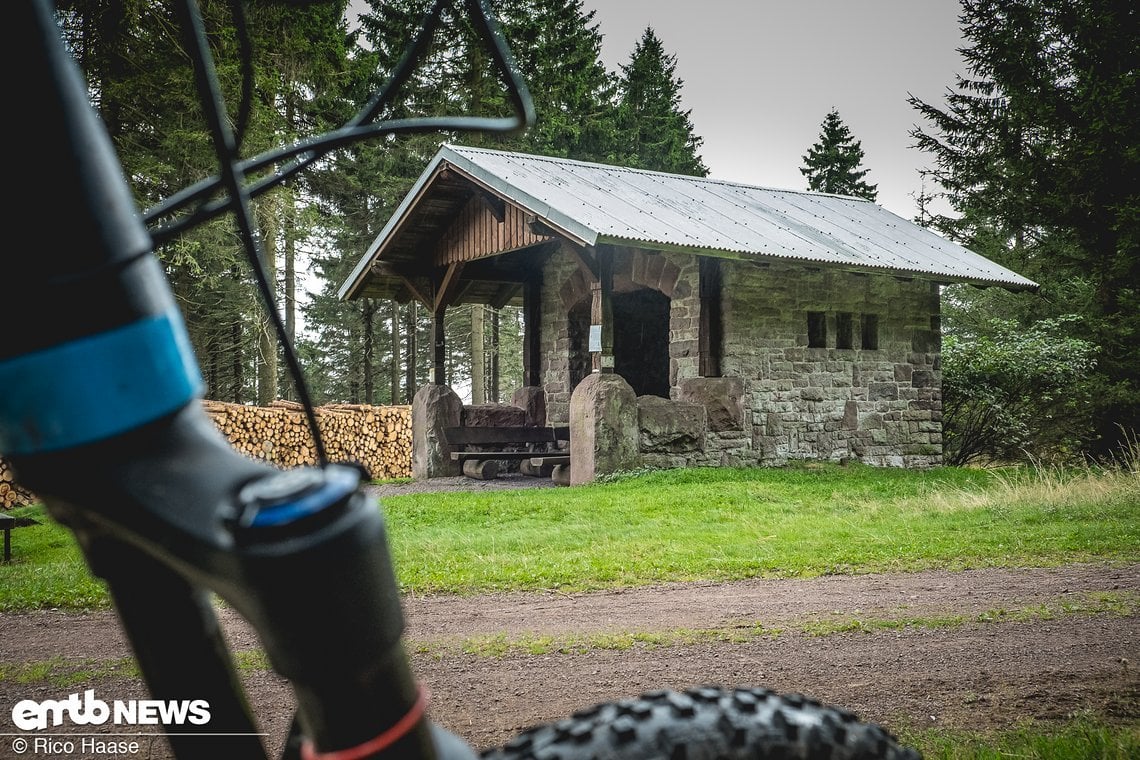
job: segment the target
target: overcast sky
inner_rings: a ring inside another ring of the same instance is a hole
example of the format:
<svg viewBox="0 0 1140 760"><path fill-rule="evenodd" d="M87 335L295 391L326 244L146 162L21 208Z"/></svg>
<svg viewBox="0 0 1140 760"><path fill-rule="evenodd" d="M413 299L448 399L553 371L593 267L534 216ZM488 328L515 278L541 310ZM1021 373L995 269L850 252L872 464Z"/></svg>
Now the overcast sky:
<svg viewBox="0 0 1140 760"><path fill-rule="evenodd" d="M696 133L704 140L700 153L711 177L783 189L807 189L800 170L803 155L818 138L825 115L834 107L863 148L867 181L878 185L878 203L909 220L916 215L915 198L922 187L918 169L929 165L929 156L910 147L918 113L905 102L909 93L939 105L957 75L967 73L957 49L963 45L958 22L959 0L582 0L585 11L595 10L594 22L603 38L602 61L614 73L626 62L647 27L652 27L669 53L677 57L676 76L682 80L683 108L689 109Z"/></svg>
<svg viewBox="0 0 1140 760"><path fill-rule="evenodd" d="M647 27L652 27L667 51L677 57L677 77L682 80L683 107L690 110L696 133L705 140L700 152L711 177L777 188L806 189L806 180L799 171L805 151L817 140L824 117L834 106L864 150L867 181L878 184L878 203L909 220L917 214L914 198L921 186L918 169L929 164L929 157L912 148L909 134L919 114L905 102L909 93L938 104L957 73L966 73L957 49L962 46L956 0L583 0L584 9L596 11L594 21L603 37L603 62L613 71L626 62Z"/></svg>

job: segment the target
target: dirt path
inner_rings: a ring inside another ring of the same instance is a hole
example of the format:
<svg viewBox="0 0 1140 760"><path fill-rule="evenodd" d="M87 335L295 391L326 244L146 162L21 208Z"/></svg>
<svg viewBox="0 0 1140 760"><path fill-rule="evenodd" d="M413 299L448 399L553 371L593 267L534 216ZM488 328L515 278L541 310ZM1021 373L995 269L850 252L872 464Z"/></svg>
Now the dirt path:
<svg viewBox="0 0 1140 760"><path fill-rule="evenodd" d="M681 688L708 683L756 686L806 693L892 727L910 724L986 729L1028 718L1059 719L1088 710L1103 718L1140 725L1140 620L1133 612L1140 590L1140 564L1113 566L1089 564L1046 569L1007 569L688 584L584 594L551 593L410 597L403 600L415 670L432 694L432 716L480 748L503 742L524 726L561 717L583 706L663 687ZM0 664L121 659L130 655L112 613L68 614L48 611L0 617ZM115 679L62 688L43 683L21 684L0 680L0 732L11 732L10 707L21 698L48 699L91 688L116 699L145 697L140 683ZM269 672L246 675L247 692L272 745L286 729L293 700L286 684ZM256 648L257 638L239 618L223 609L221 619L234 649ZM811 631L854 628L860 620L864 629L813 636ZM161 741L147 756L166 757ZM11 749L0 739L0 759Z"/></svg>

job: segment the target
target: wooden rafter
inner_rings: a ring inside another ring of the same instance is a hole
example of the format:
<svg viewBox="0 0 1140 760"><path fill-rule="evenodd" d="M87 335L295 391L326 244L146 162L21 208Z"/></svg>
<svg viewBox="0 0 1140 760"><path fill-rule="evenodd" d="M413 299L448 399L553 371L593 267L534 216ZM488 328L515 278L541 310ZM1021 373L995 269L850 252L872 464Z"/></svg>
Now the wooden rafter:
<svg viewBox="0 0 1140 760"><path fill-rule="evenodd" d="M563 241L562 248L570 254L586 277L588 282L595 285L599 280L599 272L598 259L595 248L585 249L573 244L568 241Z"/></svg>
<svg viewBox="0 0 1140 760"><path fill-rule="evenodd" d="M500 287L496 295L491 299L489 304L493 309L497 310L501 309L514 298L523 287L522 283L508 283Z"/></svg>
<svg viewBox="0 0 1140 760"><path fill-rule="evenodd" d="M433 300L427 296L423 290L415 283L410 274L399 269L391 263L378 261L372 264L371 270L376 275L395 278L406 288L413 298L429 307L433 304Z"/></svg>
<svg viewBox="0 0 1140 760"><path fill-rule="evenodd" d="M460 280L459 275L463 267L463 262L454 262L447 266L437 285L432 305L433 311L438 312L451 301Z"/></svg>

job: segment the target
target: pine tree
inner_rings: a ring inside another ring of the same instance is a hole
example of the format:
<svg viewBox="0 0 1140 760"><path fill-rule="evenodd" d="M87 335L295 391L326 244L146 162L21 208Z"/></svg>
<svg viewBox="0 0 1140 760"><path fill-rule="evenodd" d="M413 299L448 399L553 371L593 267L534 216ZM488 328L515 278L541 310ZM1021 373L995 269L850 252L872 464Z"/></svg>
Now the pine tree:
<svg viewBox="0 0 1140 760"><path fill-rule="evenodd" d="M837 110L833 108L825 117L818 140L803 157L804 164L799 171L807 178L809 190L864 198L873 201L877 198L877 185L869 184L863 180L870 170L861 167L864 156L860 141L854 139L848 127L843 123Z"/></svg>
<svg viewBox="0 0 1140 760"><path fill-rule="evenodd" d="M394 368L384 365L384 355L414 363L411 374L420 384L428 378L425 357L431 346L425 334L410 342L405 329L400 351L390 350L391 322L368 327L368 313L389 320L390 307L367 309L359 304L339 305L335 294L352 266L366 249L444 141L597 161L612 152L613 114L613 80L600 61L600 36L579 0L503 0L495 4L495 14L536 103L537 124L524 135L487 135L478 133L403 135L366 141L338 154L313 182L319 187L321 216L329 234L327 253L314 262L324 286L305 313L311 327L320 333L319 343L337 351L340 360L320 370L335 392L354 394L391 385L366 379L367 372L390 379ZM476 38L461 2L447 8L429 52L380 118L452 115L503 116L510 112L505 90L483 43ZM369 0L367 12L360 17L364 43L355 56L349 88L358 107L389 79L430 4L422 0ZM469 376L469 348L463 340L449 340L449 350L456 351L452 369L457 380ZM364 363L350 345L370 333L375 335L376 362ZM512 329L501 330L501 356L520 354L521 337ZM447 329L463 336L468 313L448 310ZM421 333L430 322L431 314L421 307L416 320ZM504 378L503 388L517 385L515 378ZM502 362L502 372L512 371L509 362Z"/></svg>
<svg viewBox="0 0 1140 760"><path fill-rule="evenodd" d="M683 83L676 75L676 56L668 54L652 28L647 28L636 45L627 64L623 65L619 83L618 128L618 146L613 157L615 163L633 167L694 176L707 176L708 170L698 153L703 140L695 134L689 110L682 110L680 93Z"/></svg>
<svg viewBox="0 0 1140 760"><path fill-rule="evenodd" d="M610 154L614 137L615 81L601 61L601 35L594 20L595 11L584 12L581 0L506 0L497 6L504 33L510 42L520 69L534 98L537 117L535 126L508 147L528 152L591 161L603 161Z"/></svg>
<svg viewBox="0 0 1140 760"><path fill-rule="evenodd" d="M968 46L961 51L969 69L966 76L959 76L944 109L913 97L909 99L928 124L912 132L918 147L931 154L935 166L930 171L954 213L934 217L932 226L984 254L1031 277L1042 285L1041 298L963 294L959 298L977 307L974 322L1014 317L1027 327L1039 320L1079 315L1063 322L1072 336L1099 345L1093 413L1096 423L1089 446L1095 453L1110 454L1126 441L1126 431L1140 429L1140 221L1140 122L1134 117L1140 110L1140 15L1128 0L963 0L961 19Z"/></svg>
<svg viewBox="0 0 1140 760"><path fill-rule="evenodd" d="M189 185L218 172L217 157L202 114L192 70L182 49L181 22L169 4L116 0L60 0L61 22L91 84L92 98L107 123L140 207L147 208ZM253 4L247 8L254 80L247 111L240 109L244 83L235 25L228 3L202 3L201 8L222 90L246 157L323 127L324 94L343 66L345 47L343 13L346 0L310 6ZM233 216L226 215L180 233L158 248L206 379L208 397L240 402L249 400L259 388L267 399L277 396L276 337L263 330L264 308L256 292L249 262L234 233ZM299 183L264 194L255 203L258 220L262 223L266 253L281 252L287 273L291 268L289 258L307 232L297 224L296 199L305 187ZM288 289L282 308L289 308ZM257 368L265 370L255 382Z"/></svg>

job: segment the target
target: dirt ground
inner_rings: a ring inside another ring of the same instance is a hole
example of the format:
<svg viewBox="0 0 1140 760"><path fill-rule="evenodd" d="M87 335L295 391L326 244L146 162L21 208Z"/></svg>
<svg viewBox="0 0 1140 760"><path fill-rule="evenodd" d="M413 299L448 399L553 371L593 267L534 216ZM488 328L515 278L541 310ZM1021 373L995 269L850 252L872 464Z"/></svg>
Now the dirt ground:
<svg viewBox="0 0 1140 760"><path fill-rule="evenodd" d="M515 593L472 596L407 596L403 601L413 668L431 696L430 715L480 749L500 744L527 726L560 718L579 708L664 687L681 689L696 685L755 686L807 694L895 730L907 726L988 729L1012 725L1024 719L1058 720L1085 713L1111 721L1140 727L1140 618L1131 612L1140 589L1140 565L1079 564L1047 569L1002 569L684 584L590 593ZM42 612L0 615L0 666L53 660L94 663L131 656L112 612ZM21 699L57 699L92 688L104 699L138 699L147 696L140 682L113 676L62 687L0 679L0 758L29 756L12 751L12 706ZM272 754L278 753L294 701L287 683L270 672L244 674L246 692ZM234 613L222 608L218 614L233 650L256 649L257 635ZM471 652L473 642L554 642L534 653L518 646L504 653ZM605 634L658 634L658 641L606 646ZM145 739L137 757L169 758L164 739ZM1133 600L1126 610L1087 611L1102 596ZM864 621L863 629L812 635L813 627L843 628L852 620Z"/></svg>

